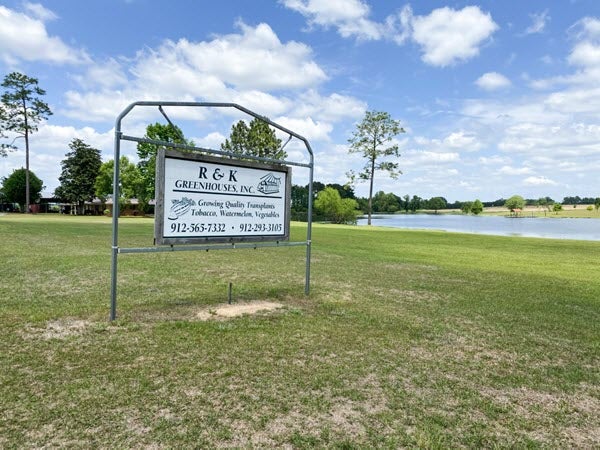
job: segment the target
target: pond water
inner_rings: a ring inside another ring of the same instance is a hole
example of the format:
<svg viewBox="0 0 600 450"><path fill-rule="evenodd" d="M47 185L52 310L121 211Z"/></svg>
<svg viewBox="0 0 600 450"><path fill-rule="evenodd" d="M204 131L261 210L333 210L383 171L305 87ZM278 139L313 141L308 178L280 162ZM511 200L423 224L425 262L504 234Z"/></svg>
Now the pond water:
<svg viewBox="0 0 600 450"><path fill-rule="evenodd" d="M396 215L374 215L372 219L372 225L413 229L426 229L456 232L511 236L522 236L533 237L600 241L600 219L540 218L523 217L519 218L514 218L495 216L483 216L439 214L398 214ZM367 225L367 219L358 219L358 225Z"/></svg>

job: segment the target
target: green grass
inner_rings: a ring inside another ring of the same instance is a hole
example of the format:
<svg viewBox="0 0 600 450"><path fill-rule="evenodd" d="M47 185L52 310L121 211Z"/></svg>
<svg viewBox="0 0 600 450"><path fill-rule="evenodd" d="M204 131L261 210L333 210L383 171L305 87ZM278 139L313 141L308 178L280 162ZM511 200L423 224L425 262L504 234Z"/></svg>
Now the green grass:
<svg viewBox="0 0 600 450"><path fill-rule="evenodd" d="M529 207L519 214L523 217L560 218L589 218L600 219L600 212L594 209L592 210L587 210L587 205L580 205L574 209L571 205L565 205L561 211L549 211L543 208L537 208ZM496 208L492 209L484 209L483 215L494 215L507 216L511 213L506 209L500 208Z"/></svg>
<svg viewBox="0 0 600 450"><path fill-rule="evenodd" d="M108 324L111 226L108 218L8 215L0 217L0 440L0 448L57 447L292 447L299 448L598 447L600 443L600 243L321 225L314 226L311 296L304 297L304 247L119 256L119 319ZM198 321L196 313L226 302L229 281L236 301L272 300L286 305L280 311L226 320ZM153 240L151 219L123 219L120 227L121 246L149 246ZM292 241L305 239L304 224L292 224Z"/></svg>

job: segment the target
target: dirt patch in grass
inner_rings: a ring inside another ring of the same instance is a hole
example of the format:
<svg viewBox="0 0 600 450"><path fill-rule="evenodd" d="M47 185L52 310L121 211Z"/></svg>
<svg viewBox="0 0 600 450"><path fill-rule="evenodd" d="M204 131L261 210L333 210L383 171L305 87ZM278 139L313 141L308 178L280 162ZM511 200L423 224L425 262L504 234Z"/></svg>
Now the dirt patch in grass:
<svg viewBox="0 0 600 450"><path fill-rule="evenodd" d="M45 327L41 328L30 325L26 325L22 334L24 338L40 338L45 340L56 339L64 339L73 336L77 336L82 334L93 324L86 320L66 318L47 322Z"/></svg>
<svg viewBox="0 0 600 450"><path fill-rule="evenodd" d="M447 296L442 295L442 294L430 291L406 290L393 288L391 289L374 289L373 293L379 296L398 302L416 302L420 303L425 302L439 302L447 300Z"/></svg>
<svg viewBox="0 0 600 450"><path fill-rule="evenodd" d="M522 418L540 425L529 432L530 437L540 441L550 443L556 434L560 434L560 438L572 448L597 448L600 443L600 428L597 422L597 418L600 413L600 400L584 392L580 392L572 394L541 392L525 387L502 390L491 388L480 389L480 393L500 405L511 410ZM567 426L562 427L562 431L552 429L551 419L548 419L554 415L559 415L567 419Z"/></svg>
<svg viewBox="0 0 600 450"><path fill-rule="evenodd" d="M282 308L285 305L276 302L258 301L260 302L242 303L238 303L223 305L203 310L197 313L196 317L201 320L223 320L238 317L245 315L250 315L272 311Z"/></svg>
<svg viewBox="0 0 600 450"><path fill-rule="evenodd" d="M584 393L573 394L540 392L526 387L501 390L491 388L481 389L482 394L491 398L500 404L511 407L524 415L528 411L533 409L537 411L545 410L546 411L559 410L562 408L566 408L592 416L597 416L600 412L600 400L592 397Z"/></svg>
<svg viewBox="0 0 600 450"><path fill-rule="evenodd" d="M395 272L413 271L413 272L417 271L421 271L430 272L439 270L438 266L422 264L404 263L390 263L384 265L383 268L390 271Z"/></svg>

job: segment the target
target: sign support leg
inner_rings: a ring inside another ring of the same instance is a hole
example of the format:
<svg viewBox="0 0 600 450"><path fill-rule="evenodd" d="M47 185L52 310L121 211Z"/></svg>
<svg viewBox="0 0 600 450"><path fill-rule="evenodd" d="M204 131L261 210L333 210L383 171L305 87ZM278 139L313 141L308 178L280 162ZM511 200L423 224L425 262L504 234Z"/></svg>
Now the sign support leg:
<svg viewBox="0 0 600 450"><path fill-rule="evenodd" d="M111 322L116 319L117 297L117 263L118 247L112 247L111 268L111 296L110 319Z"/></svg>

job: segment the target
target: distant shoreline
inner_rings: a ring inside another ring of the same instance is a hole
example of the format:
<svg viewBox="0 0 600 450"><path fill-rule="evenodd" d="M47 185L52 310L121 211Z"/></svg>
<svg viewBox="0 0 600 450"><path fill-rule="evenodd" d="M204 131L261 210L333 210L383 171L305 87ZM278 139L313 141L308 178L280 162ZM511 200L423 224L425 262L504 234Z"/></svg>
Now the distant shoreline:
<svg viewBox="0 0 600 450"><path fill-rule="evenodd" d="M593 218L600 219L600 211L593 210L589 211L586 209L588 205L579 205L575 208L571 205L563 205L563 209L557 212L545 210L534 206L528 206L518 214L518 218L571 218L575 219L586 218ZM485 207L480 216L510 216L510 211L504 207ZM402 211L392 212L381 212L373 213L372 216L390 214L436 214L435 210L421 209L414 213ZM445 209L437 211L437 214L453 214L460 215L465 214L459 209ZM358 217L367 217L366 213Z"/></svg>

